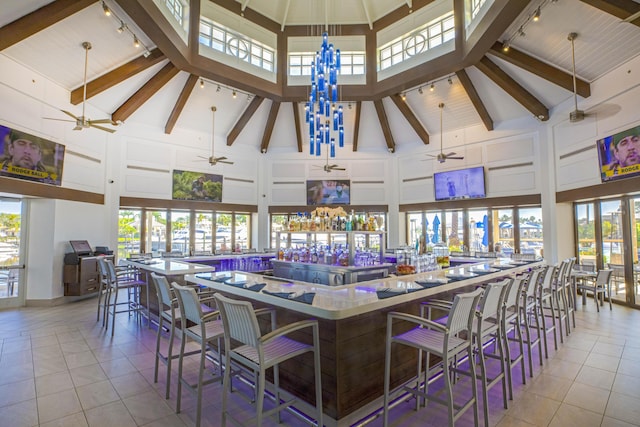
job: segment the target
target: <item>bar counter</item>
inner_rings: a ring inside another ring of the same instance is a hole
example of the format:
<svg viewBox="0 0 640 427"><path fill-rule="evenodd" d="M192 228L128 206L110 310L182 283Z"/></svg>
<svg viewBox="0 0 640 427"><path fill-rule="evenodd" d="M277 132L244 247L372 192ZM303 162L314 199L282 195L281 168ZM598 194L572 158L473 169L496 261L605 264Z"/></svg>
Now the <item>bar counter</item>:
<svg viewBox="0 0 640 427"><path fill-rule="evenodd" d="M396 311L419 314L419 303L433 297L451 299L454 293L474 289L478 284L525 271L542 263L541 261L526 263L510 264L510 259L496 259L447 269L338 286L330 286L285 280L244 272L211 273L185 276L186 281L211 288L228 296L251 301L256 308L271 307L276 309L278 326L304 319L316 318L320 325L323 402L326 426L350 426L380 407L383 393L384 352L387 312ZM280 370L280 381L283 388L306 402L314 402L312 357L284 363ZM408 348L394 359L392 370L392 387L409 380L414 374L418 353ZM311 343L311 335L300 333L291 337ZM425 288L416 282L423 282L427 286L436 281L447 281L434 287Z"/></svg>

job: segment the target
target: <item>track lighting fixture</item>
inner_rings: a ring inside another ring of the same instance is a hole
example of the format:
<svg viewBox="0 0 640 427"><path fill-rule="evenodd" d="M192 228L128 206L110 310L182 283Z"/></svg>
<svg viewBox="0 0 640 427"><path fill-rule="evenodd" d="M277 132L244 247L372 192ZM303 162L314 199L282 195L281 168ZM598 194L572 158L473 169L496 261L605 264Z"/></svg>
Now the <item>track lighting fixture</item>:
<svg viewBox="0 0 640 427"><path fill-rule="evenodd" d="M402 93L401 96L402 101L406 101L406 94L404 93Z"/></svg>
<svg viewBox="0 0 640 427"><path fill-rule="evenodd" d="M450 76L447 80L449 84L450 85L454 84L453 83L451 78Z"/></svg>
<svg viewBox="0 0 640 427"><path fill-rule="evenodd" d="M510 48L510 42L507 40L503 42L503 46L502 48L503 52L508 52Z"/></svg>
<svg viewBox="0 0 640 427"><path fill-rule="evenodd" d="M133 45L137 48L142 47L144 50L143 55L146 59L148 57L152 54L147 47L143 42L139 40L137 36L131 29L128 25L115 11L110 8L104 0L101 1L102 8L106 16L112 16L120 24L116 28L117 32L121 34L126 32L126 33L130 34L133 39Z"/></svg>
<svg viewBox="0 0 640 427"><path fill-rule="evenodd" d="M541 10L540 11L540 6L539 6L534 13L532 20L535 22L538 22L540 18L540 14Z"/></svg>
<svg viewBox="0 0 640 427"><path fill-rule="evenodd" d="M247 102L250 102L252 98L250 94L247 94Z"/></svg>
<svg viewBox="0 0 640 427"><path fill-rule="evenodd" d="M234 99L237 97L236 91L234 90L233 89L232 95Z"/></svg>
<svg viewBox="0 0 640 427"><path fill-rule="evenodd" d="M352 105L350 101L348 104L348 109L351 110L352 109Z"/></svg>
<svg viewBox="0 0 640 427"><path fill-rule="evenodd" d="M432 93L435 89L435 84L433 83L432 82L430 86L430 90Z"/></svg>
<svg viewBox="0 0 640 427"><path fill-rule="evenodd" d="M418 88L418 92L421 96L423 94L423 90L422 87L420 87Z"/></svg>
<svg viewBox="0 0 640 427"><path fill-rule="evenodd" d="M200 82L200 88L204 88L205 84L204 86L204 81L201 77Z"/></svg>
<svg viewBox="0 0 640 427"><path fill-rule="evenodd" d="M526 32L525 34L524 29L522 25L518 30L518 35L522 37L525 37L526 36Z"/></svg>
<svg viewBox="0 0 640 427"><path fill-rule="evenodd" d="M221 91L221 87L222 86L218 85L216 91L216 92L220 92Z"/></svg>
<svg viewBox="0 0 640 427"><path fill-rule="evenodd" d="M508 52L510 48L512 43L516 36L524 37L526 36L525 29L528 24L532 21L537 23L540 19L542 10L548 5L557 3L557 0L535 0L531 2L533 4L537 3L537 7L532 5L531 11L526 17L520 24L517 30L513 32L510 36L503 40L503 45L502 49L504 52Z"/></svg>

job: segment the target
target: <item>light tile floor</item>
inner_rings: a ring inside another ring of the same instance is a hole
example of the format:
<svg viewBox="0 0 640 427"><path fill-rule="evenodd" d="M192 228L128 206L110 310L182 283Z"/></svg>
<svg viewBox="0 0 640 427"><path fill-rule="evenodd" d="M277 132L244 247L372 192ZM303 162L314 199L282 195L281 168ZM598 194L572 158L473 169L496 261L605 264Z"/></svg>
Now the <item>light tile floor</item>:
<svg viewBox="0 0 640 427"><path fill-rule="evenodd" d="M159 383L153 384L155 331L121 314L113 338L95 322L96 299L91 299L55 307L0 310L0 427L62 426L66 427L97 426L194 426L195 399L184 392L182 414L175 414L175 375L172 380L172 394L169 400L164 400L165 368L161 365ZM585 307L578 301L577 326L557 351L551 350L549 357L541 368L534 353L534 378L527 377L527 385L520 384L518 368L515 373L515 396L506 411L503 407L499 386L490 391L490 423L498 427L517 426L604 426L608 427L640 426L640 311L617 306L610 312L606 307L596 314L594 301L588 301ZM389 413L394 426L440 426L446 424L446 414L438 405L414 412L411 402L401 404ZM203 426L220 426L220 386L216 384L206 388L203 403ZM242 399L232 398L231 406L241 419L254 414L251 406ZM286 413L282 418L284 426L304 425L298 419ZM474 425L470 411L456 424L460 426ZM197 361L191 360L184 370L195 373ZM381 426L381 418L376 418L368 425ZM264 425L277 425L272 419Z"/></svg>

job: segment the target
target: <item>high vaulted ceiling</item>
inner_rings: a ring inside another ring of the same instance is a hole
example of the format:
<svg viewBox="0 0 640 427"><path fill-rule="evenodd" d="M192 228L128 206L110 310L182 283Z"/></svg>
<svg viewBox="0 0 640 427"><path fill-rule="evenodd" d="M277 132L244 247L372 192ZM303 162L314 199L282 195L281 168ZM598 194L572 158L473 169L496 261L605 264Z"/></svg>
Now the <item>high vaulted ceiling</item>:
<svg viewBox="0 0 640 427"><path fill-rule="evenodd" d="M567 114L567 106L572 103L571 46L566 36L574 31L580 109L589 109L589 84L640 53L640 17L624 22L640 11L640 2L633 0L545 0L519 1L495 0L487 20L481 23L482 36L476 36L466 45L459 41L456 60L435 61L385 81L369 83L367 90L345 88L342 100L353 104L346 112L346 139L355 152L370 152L412 150L429 142L429 136L440 134L439 103L445 103L445 131L479 126L488 130L499 129L503 123L523 117L547 120L550 114ZM198 47L185 47L162 18L153 2L137 0L105 0L107 4L152 53L147 57L131 44L131 38L116 31L121 23L104 15L102 2L90 0L24 0L3 5L0 15L0 48L2 54L68 89L77 115L81 109L84 54L82 41L92 42L88 65L88 104L93 109L111 114L113 119L129 125L139 124L164 129L167 134L179 129L204 133L211 133L210 105L217 105L215 143L230 152L238 145L264 151L305 151L295 112L300 114L306 88L288 88L281 84L268 84L244 72L230 73L228 67L194 55ZM285 35L307 25L335 25L376 30L430 4L429 0L220 0L208 0ZM542 6L541 20L533 22L532 17L537 7ZM200 10L200 0L191 0L191 12ZM512 47L506 54L500 46L508 39ZM464 0L453 0L455 10L461 10ZM462 38L460 22L457 37ZM435 81L433 93L428 88ZM234 88L240 96L232 97Z"/></svg>

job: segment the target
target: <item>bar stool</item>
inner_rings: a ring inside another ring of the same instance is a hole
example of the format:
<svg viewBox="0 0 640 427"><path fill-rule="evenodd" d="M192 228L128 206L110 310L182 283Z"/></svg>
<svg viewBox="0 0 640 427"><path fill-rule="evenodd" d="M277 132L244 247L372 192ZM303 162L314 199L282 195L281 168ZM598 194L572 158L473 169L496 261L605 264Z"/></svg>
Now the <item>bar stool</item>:
<svg viewBox="0 0 640 427"><path fill-rule="evenodd" d="M172 360L180 358L180 353L173 355L173 346L175 335L176 323L182 322L182 314L179 307L178 298L173 296L173 291L166 277L151 273L150 276L156 291L159 305L158 326L156 341L156 346L154 370L154 383L158 383L158 375L159 361L167 365L165 398L168 399L170 395L170 385L172 364ZM166 355L163 355L160 348L161 337L165 322L168 322L169 338L168 348ZM208 313L215 310L205 304L206 302L213 301L212 295L199 299L203 313ZM190 352L185 353L184 356L196 354L201 350L195 350Z"/></svg>
<svg viewBox="0 0 640 427"><path fill-rule="evenodd" d="M501 381L502 387L504 408L507 409L507 384L505 370L505 357L503 335L500 331L501 327L504 301L506 291L511 282L509 277L495 282L483 284L483 292L476 310L472 332L474 343L474 354L477 354L481 372L476 377L481 381L483 396L483 404L485 425L489 425L488 414L488 390ZM488 377L486 366L486 358L491 358L500 361L500 372L492 378ZM428 301L421 305L421 316L425 317L424 312L427 308L427 318L431 318L432 303ZM450 310L451 305L437 300L435 307L446 310ZM443 324L448 320L448 316L437 320L438 323ZM460 371L454 367L453 371L468 375L468 371ZM488 352L493 343L494 353Z"/></svg>
<svg viewBox="0 0 640 427"><path fill-rule="evenodd" d="M525 276L518 276L512 280L506 292L502 309L503 313L501 319L501 332L505 350L505 356L507 381L509 392L509 399L513 401L513 389L512 372L514 368L519 362L521 366L522 384L526 384L526 373L524 355L524 344L521 325L520 310L521 296L527 281ZM511 351L510 341L518 343L518 355L512 356ZM509 337L509 332L513 332L513 338Z"/></svg>
<svg viewBox="0 0 640 427"><path fill-rule="evenodd" d="M222 380L222 372L218 375L204 380L206 351L214 351L213 344L217 344L218 361L221 372L222 370L220 342L224 334L224 330L218 311L203 312L201 302L194 288L179 285L173 281L171 285L175 291L181 316L181 329L182 335L178 367L178 381L176 413L180 413L181 407L182 385L197 396L196 420L195 425L199 427L201 422L203 386ZM184 356L200 353L197 384L190 383L183 375ZM186 353L185 348L187 339L191 339L201 346L197 351ZM193 322L194 326L188 326L187 321Z"/></svg>
<svg viewBox="0 0 640 427"><path fill-rule="evenodd" d="M473 328L473 320L475 316L475 309L482 294L483 290L479 288L472 292L455 295L445 326L432 320L406 313L390 312L387 316L387 325L385 355L384 400L383 426L388 426L388 417L390 396L391 350L393 344L403 345L417 349L420 357L423 351L427 353L426 357L427 365L424 375L424 391L421 390L422 372L422 364L418 363L415 388L404 385L397 390L408 392L416 396L418 403L420 398L436 402L447 406L448 412L448 425L452 427L457 419L469 408L473 407L475 425L478 425L478 398L475 380L471 381L472 397L462 405L456 404L453 400L453 393L451 377L451 366L457 362L457 358L464 355L468 358L471 378L476 378L475 364L473 362L473 341L471 332ZM429 376L429 368L428 363L430 353L442 358L442 375L445 385L445 399L428 392ZM411 330L393 336L393 325L396 320L408 322L415 325ZM467 332L463 336L460 332Z"/></svg>
<svg viewBox="0 0 640 427"><path fill-rule="evenodd" d="M140 303L139 297L141 288L147 286L146 282L139 279L136 273L128 270L124 270L118 274L112 261L108 259L102 259L98 261L104 264L102 268L106 268L106 284L107 288L105 296L104 309L104 316L103 325L108 328L109 321L109 316L111 316L111 335L114 336L115 330L115 326L116 314L123 313L133 314L139 319L142 311L146 310ZM127 301L122 301L118 302L118 295L120 290L127 290Z"/></svg>
<svg viewBox="0 0 640 427"><path fill-rule="evenodd" d="M541 274L545 272L547 267L543 267L534 270L529 273L522 295L522 302L520 305L520 312L519 316L524 328L526 338L523 343L527 345L527 352L528 356L530 377L533 378L533 365L532 358L533 348L537 346L538 348L540 366L543 366L543 360L541 343L542 339L542 333L540 323L540 317L537 309L536 292ZM535 339L532 335L531 317L535 322L535 330L536 334Z"/></svg>
<svg viewBox="0 0 640 427"><path fill-rule="evenodd" d="M548 358L548 344L547 335L553 331L554 345L556 351L558 347L558 343L556 327L556 320L557 318L560 330L562 336L562 320L561 315L556 315L556 301L552 287L557 275L558 267L554 266L548 266L538 284L536 300L536 308L541 321L541 330L544 342L545 358ZM551 322L549 325L545 319L550 318ZM545 310L550 313L545 315Z"/></svg>
<svg viewBox="0 0 640 427"><path fill-rule="evenodd" d="M222 426L226 425L227 415L234 424L241 424L227 411L227 403L230 385L232 360L250 369L257 375L256 408L256 425L261 427L263 418L276 413L279 423L279 411L295 403L295 398L281 403L279 383L279 372L278 365L282 362L309 352L313 353L314 361L316 412L316 426L323 426L322 392L319 335L319 328L317 320L308 320L300 321L275 329L275 312L270 310L272 331L262 336L257 319L257 313L265 313L266 311L255 312L250 302L234 300L215 294L224 325L225 357L225 368L223 384L222 411ZM275 407L263 412L266 377L266 371L273 366L273 373L275 393ZM313 345L298 342L286 337L290 333L310 327L313 337Z"/></svg>

